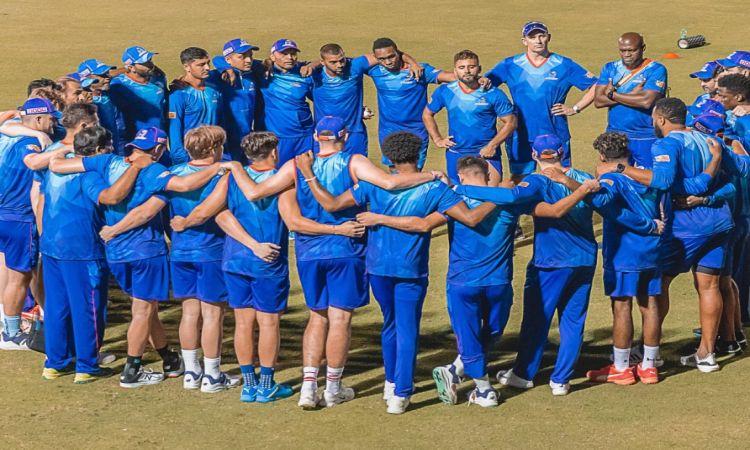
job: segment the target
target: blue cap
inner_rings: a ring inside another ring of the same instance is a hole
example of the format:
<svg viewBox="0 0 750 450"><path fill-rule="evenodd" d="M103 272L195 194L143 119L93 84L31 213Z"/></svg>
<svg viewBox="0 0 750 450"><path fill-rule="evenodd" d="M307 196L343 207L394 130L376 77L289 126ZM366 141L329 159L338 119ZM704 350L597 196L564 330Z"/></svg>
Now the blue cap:
<svg viewBox="0 0 750 450"><path fill-rule="evenodd" d="M532 144L532 152L535 158L540 159L551 159L553 156L547 153L545 158L545 152L551 151L556 153L554 156L562 156L564 152L563 143L561 139L557 135L551 134L536 136Z"/></svg>
<svg viewBox="0 0 750 450"><path fill-rule="evenodd" d="M122 56L122 60L124 65L142 64L147 62L151 60L154 55L159 54L157 53L148 51L142 47L138 46L133 46L126 49Z"/></svg>
<svg viewBox="0 0 750 450"><path fill-rule="evenodd" d="M527 23L523 26L522 33L522 37L526 37L534 31L541 31L546 34L550 33L548 29L544 23L536 21L532 21Z"/></svg>
<svg viewBox="0 0 750 450"><path fill-rule="evenodd" d="M344 120L341 118L333 116L325 116L316 124L315 132L319 140L342 140L346 133L346 126ZM332 134L334 136L321 136L321 132L327 132Z"/></svg>
<svg viewBox="0 0 750 450"><path fill-rule="evenodd" d="M115 68L115 66L111 66L95 59L89 59L82 62L78 67L78 75L80 79L82 87L85 88L95 83L96 79L88 78L92 75L97 75L101 76L107 74L110 70Z"/></svg>
<svg viewBox="0 0 750 450"><path fill-rule="evenodd" d="M702 68L698 71L694 72L689 75L692 78L705 79L709 79L713 78L717 70L720 66L718 62L714 61L711 61L704 64Z"/></svg>
<svg viewBox="0 0 750 450"><path fill-rule="evenodd" d="M735 51L725 58L715 61L720 65L725 68L741 67L750 69L750 52L744 51Z"/></svg>
<svg viewBox="0 0 750 450"><path fill-rule="evenodd" d="M694 104L688 107L688 111L693 117L697 117L706 114L717 116L723 119L727 115L724 107L721 103L716 100L710 98L706 98L701 100Z"/></svg>
<svg viewBox="0 0 750 450"><path fill-rule="evenodd" d="M51 115L57 119L61 119L62 115L48 99L42 98L30 98L19 108L21 116L38 115L42 115L46 114Z"/></svg>
<svg viewBox="0 0 750 450"><path fill-rule="evenodd" d="M700 116L696 117L692 125L692 128L706 134L716 135L724 130L724 121L722 117L709 113L707 113Z"/></svg>
<svg viewBox="0 0 750 450"><path fill-rule="evenodd" d="M158 145L166 145L168 136L166 132L156 127L148 127L150 128L139 129L134 138L130 143L126 144L125 148L134 147L143 150L150 150L154 148Z"/></svg>
<svg viewBox="0 0 750 450"><path fill-rule="evenodd" d="M282 52L289 49L293 49L299 51L301 51L297 45L294 41L287 39L280 39L273 43L271 48L271 52Z"/></svg>
<svg viewBox="0 0 750 450"><path fill-rule="evenodd" d="M259 50L259 47L249 43L243 39L238 38L229 41L224 45L222 55L227 56L233 53L243 53L249 50Z"/></svg>
<svg viewBox="0 0 750 450"><path fill-rule="evenodd" d="M71 79L78 82L81 82L81 76L76 72L71 73L67 74L63 77Z"/></svg>

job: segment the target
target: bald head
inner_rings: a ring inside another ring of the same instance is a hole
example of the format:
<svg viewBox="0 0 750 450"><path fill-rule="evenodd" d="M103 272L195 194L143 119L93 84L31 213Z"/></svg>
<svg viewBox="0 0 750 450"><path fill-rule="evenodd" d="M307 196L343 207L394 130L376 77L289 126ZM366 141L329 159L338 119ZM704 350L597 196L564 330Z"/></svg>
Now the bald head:
<svg viewBox="0 0 750 450"><path fill-rule="evenodd" d="M623 64L629 69L633 69L639 66L643 61L643 56L645 45L642 35L634 32L628 32L621 36L618 41L618 48Z"/></svg>
<svg viewBox="0 0 750 450"><path fill-rule="evenodd" d="M618 43L626 43L631 44L640 47L644 46L644 41L643 37L640 33L632 32L625 33L619 38Z"/></svg>

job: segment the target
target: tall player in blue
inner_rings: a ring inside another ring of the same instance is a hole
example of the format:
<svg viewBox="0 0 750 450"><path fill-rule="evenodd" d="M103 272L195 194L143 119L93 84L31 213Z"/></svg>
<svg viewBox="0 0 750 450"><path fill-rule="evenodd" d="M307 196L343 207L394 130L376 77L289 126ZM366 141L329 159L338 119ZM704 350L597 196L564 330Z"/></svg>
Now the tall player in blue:
<svg viewBox="0 0 750 450"><path fill-rule="evenodd" d="M567 117L577 114L590 105L593 100L594 92L591 88L596 80L594 75L569 58L551 52L548 48L551 36L546 25L540 22L533 21L525 24L522 30L522 42L526 47L526 52L507 58L500 62L485 76L496 85L507 84L518 114L518 127L507 149L510 163L510 171L514 181L518 182L526 175L534 172L535 163L531 156L531 144L538 135L553 134L561 137L564 143L565 153L562 161L564 166L570 166L570 136ZM585 92L583 97L571 108L565 105L568 94L573 86Z"/></svg>
<svg viewBox="0 0 750 450"><path fill-rule="evenodd" d="M490 186L498 186L503 175L500 145L507 140L517 125L513 107L505 94L497 88L486 90L480 89L479 78L481 68L478 55L468 50L464 50L454 55L454 73L456 80L438 87L432 95L431 100L423 112L423 121L432 140L438 147L446 149L447 174L453 184L459 183L456 163L460 157L469 155L480 156L488 160L490 167ZM442 136L434 116L445 107L448 113L448 137ZM497 130L498 119L502 124L501 129Z"/></svg>
<svg viewBox="0 0 750 450"><path fill-rule="evenodd" d="M651 146L657 140L650 115L656 101L665 96L667 89L667 71L663 65L644 56L646 45L640 33L629 32L622 35L617 42L621 60L606 63L603 67L596 87L594 103L597 108L608 108L608 122L607 131L623 132L628 138L632 162L639 167L651 168L652 164Z"/></svg>
<svg viewBox="0 0 750 450"><path fill-rule="evenodd" d="M109 95L110 80L109 71L115 67L103 63L95 59L89 59L82 62L78 68L78 73L81 78L81 87L92 93L92 103L96 105L100 124L112 133L113 144L115 153L123 155L126 141L124 140L125 128L124 117Z"/></svg>

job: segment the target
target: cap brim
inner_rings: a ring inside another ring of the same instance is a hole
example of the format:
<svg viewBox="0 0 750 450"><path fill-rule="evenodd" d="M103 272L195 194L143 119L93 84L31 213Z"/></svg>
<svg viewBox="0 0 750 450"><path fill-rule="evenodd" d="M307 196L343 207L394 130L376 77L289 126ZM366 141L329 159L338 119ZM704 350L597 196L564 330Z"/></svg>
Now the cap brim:
<svg viewBox="0 0 750 450"><path fill-rule="evenodd" d="M138 144L134 142L130 142L125 145L125 148L136 148L140 150L149 150L154 148L158 145L160 145L157 143L153 143L153 145L147 146L149 145Z"/></svg>
<svg viewBox="0 0 750 450"><path fill-rule="evenodd" d="M84 88L84 89L89 87L98 82L98 80L91 78L86 78L81 81L81 87Z"/></svg>
<svg viewBox="0 0 750 450"><path fill-rule="evenodd" d="M536 31L540 31L544 33L549 33L548 29L543 28L539 27L534 27L536 28L533 28L524 34L524 37L528 36L534 32Z"/></svg>
<svg viewBox="0 0 750 450"><path fill-rule="evenodd" d="M698 71L699 72L694 72L690 74L689 75L690 78L707 79L713 78L713 74L708 72L704 72Z"/></svg>
<svg viewBox="0 0 750 450"><path fill-rule="evenodd" d="M259 50L259 47L252 45L243 45L234 50L232 53L244 53L248 51L252 50L254 51Z"/></svg>
<svg viewBox="0 0 750 450"><path fill-rule="evenodd" d="M152 52L148 52L145 54L140 58L136 60L134 60L132 64L142 64L150 61L153 57L155 55L159 53Z"/></svg>
<svg viewBox="0 0 750 450"><path fill-rule="evenodd" d="M734 62L730 59L720 59L715 61L719 65L724 68L731 68L739 66L740 65Z"/></svg>
<svg viewBox="0 0 750 450"><path fill-rule="evenodd" d="M301 51L298 47L292 46L286 46L273 50L276 52L282 52L291 49L295 50L299 52Z"/></svg>

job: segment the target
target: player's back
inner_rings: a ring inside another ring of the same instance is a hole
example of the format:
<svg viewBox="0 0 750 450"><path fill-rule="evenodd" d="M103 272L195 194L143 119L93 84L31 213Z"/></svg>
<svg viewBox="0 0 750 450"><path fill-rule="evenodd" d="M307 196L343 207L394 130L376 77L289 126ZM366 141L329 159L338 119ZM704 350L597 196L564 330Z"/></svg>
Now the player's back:
<svg viewBox="0 0 750 450"><path fill-rule="evenodd" d="M25 156L41 151L39 142L36 138L23 136L19 137L10 137L0 134L0 174L0 220L9 220L23 222L33 222L33 215L30 197L30 192L34 172L27 168L23 161Z"/></svg>
<svg viewBox="0 0 750 450"><path fill-rule="evenodd" d="M124 73L112 79L110 86L110 97L123 114L126 132L125 139L132 140L139 129L154 127L165 129L166 109L166 88L157 80L144 83L137 82Z"/></svg>

